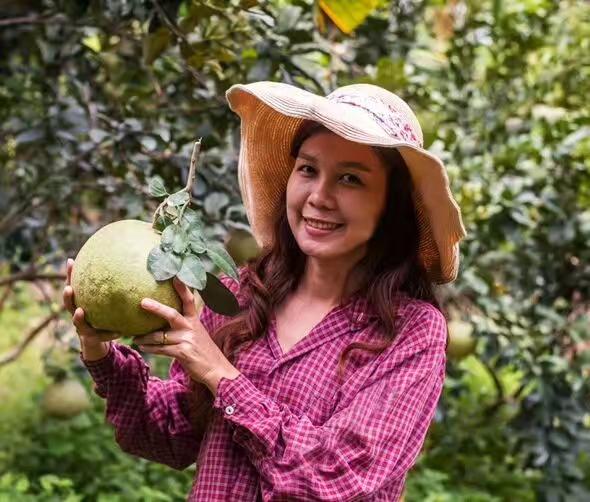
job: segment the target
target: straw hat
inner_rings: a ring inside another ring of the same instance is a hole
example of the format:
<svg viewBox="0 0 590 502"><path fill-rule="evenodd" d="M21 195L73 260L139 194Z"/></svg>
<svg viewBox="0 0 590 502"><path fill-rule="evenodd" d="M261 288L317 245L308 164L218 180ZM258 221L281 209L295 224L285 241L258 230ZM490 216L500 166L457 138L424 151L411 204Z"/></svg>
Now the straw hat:
<svg viewBox="0 0 590 502"><path fill-rule="evenodd" d="M284 195L289 177L295 161L290 155L291 145L298 128L305 119L318 122L345 139L355 142L376 146L397 148L408 166L414 186L413 200L415 204L420 232L419 257L432 282L440 284L451 282L456 278L459 264L459 241L466 235L459 208L450 191L448 178L443 164L438 158L423 148L423 136L418 120L407 104L396 95L378 86L367 84L357 84L340 87L325 97L320 96L288 84L264 81L245 85L237 84L227 90L226 95L230 108L241 117L241 143L238 171L239 184L248 219L255 238L260 246L269 246L273 240L273 222Z"/></svg>

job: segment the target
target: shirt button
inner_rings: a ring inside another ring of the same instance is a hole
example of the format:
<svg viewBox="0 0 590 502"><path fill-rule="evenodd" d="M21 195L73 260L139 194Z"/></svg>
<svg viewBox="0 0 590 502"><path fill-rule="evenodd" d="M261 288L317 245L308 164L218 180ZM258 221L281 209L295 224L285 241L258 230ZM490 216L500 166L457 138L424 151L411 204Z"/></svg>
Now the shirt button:
<svg viewBox="0 0 590 502"><path fill-rule="evenodd" d="M225 407L225 413L228 415L233 415L235 411L235 407L231 405Z"/></svg>

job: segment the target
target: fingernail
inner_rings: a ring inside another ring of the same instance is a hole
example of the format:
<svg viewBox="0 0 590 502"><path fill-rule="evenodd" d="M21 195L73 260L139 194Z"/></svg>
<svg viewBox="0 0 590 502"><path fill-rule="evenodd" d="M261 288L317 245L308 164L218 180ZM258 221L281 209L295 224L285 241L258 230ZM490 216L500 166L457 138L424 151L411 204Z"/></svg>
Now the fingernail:
<svg viewBox="0 0 590 502"><path fill-rule="evenodd" d="M154 302L148 299L144 299L143 301L142 299L142 306L147 307L152 307L156 304Z"/></svg>

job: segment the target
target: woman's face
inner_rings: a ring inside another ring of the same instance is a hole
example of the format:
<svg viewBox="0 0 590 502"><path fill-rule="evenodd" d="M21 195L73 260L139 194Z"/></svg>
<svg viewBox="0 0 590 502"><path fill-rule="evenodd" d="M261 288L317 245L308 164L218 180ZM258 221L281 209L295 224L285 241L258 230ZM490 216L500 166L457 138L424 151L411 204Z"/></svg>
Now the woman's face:
<svg viewBox="0 0 590 502"><path fill-rule="evenodd" d="M373 234L385 207L387 188L387 168L372 147L349 141L331 132L323 131L313 135L304 141L298 153L294 168L288 181L286 196L287 214L290 227L301 250L308 256L321 259L339 259L359 261L366 253L366 244ZM318 222L312 220L320 220L326 223L318 229Z"/></svg>

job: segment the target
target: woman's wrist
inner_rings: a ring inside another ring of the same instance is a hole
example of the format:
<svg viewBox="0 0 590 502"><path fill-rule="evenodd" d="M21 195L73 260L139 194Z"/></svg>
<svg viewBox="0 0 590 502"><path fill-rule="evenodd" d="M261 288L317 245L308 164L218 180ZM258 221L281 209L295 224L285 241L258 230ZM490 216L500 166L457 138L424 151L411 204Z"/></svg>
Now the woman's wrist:
<svg viewBox="0 0 590 502"><path fill-rule="evenodd" d="M82 342L82 356L85 361L96 361L103 358L109 353L110 347L111 342L101 342L98 344L90 344Z"/></svg>
<svg viewBox="0 0 590 502"><path fill-rule="evenodd" d="M217 390L220 382L222 378L233 380L240 376L241 372L236 368L233 365L222 371L218 371L214 372L206 377L203 382L209 389L214 397L217 395Z"/></svg>

